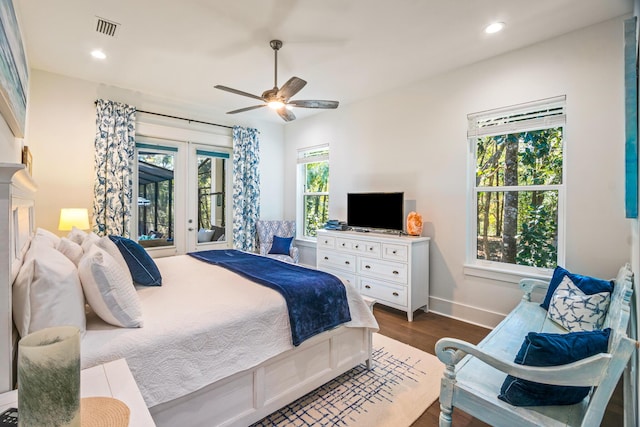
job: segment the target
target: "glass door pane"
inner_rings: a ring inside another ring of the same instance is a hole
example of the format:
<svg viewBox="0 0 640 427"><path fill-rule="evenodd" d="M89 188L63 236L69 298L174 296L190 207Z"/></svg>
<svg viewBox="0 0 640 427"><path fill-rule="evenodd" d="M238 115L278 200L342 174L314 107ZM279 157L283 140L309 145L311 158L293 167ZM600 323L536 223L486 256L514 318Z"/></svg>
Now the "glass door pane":
<svg viewBox="0 0 640 427"><path fill-rule="evenodd" d="M196 155L197 175L197 204L196 208L197 216L198 244L205 244L213 242L226 242L227 238L226 233L227 220L226 215L226 188L225 184L226 172L226 155L198 150Z"/></svg>
<svg viewBox="0 0 640 427"><path fill-rule="evenodd" d="M176 152L159 150L138 148L137 166L138 170L138 243L145 247L174 246L175 220L175 181L174 174L176 162Z"/></svg>

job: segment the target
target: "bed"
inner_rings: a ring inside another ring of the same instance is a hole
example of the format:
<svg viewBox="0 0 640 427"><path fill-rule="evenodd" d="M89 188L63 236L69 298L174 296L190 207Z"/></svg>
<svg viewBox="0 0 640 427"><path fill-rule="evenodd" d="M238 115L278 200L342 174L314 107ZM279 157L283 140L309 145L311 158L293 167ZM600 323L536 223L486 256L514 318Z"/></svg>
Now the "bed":
<svg viewBox="0 0 640 427"><path fill-rule="evenodd" d="M125 357L154 419L159 426L170 425L249 425L337 376L362 363L369 363L371 352L371 333L377 330L377 324L367 305L355 289L345 284L351 321L313 336L294 346L286 303L280 294L221 267L209 264L187 255L155 259L163 279L162 287L136 286L144 321L142 328L119 328L107 324L91 311L86 314L86 332L82 340L82 368ZM3 212L1 236L8 236L10 245L1 245L3 273L0 284L0 298L3 302L1 317L3 348L8 349L0 355L2 391L13 389L15 352L17 335L11 319L11 287L34 230L34 185L20 165L1 164L0 169L0 202Z"/></svg>

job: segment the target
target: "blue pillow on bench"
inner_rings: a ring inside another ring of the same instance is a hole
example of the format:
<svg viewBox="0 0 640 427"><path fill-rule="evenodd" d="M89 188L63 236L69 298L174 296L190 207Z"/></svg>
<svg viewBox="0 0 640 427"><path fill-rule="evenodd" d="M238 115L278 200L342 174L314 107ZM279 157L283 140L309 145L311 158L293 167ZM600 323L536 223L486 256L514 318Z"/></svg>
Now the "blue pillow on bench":
<svg viewBox="0 0 640 427"><path fill-rule="evenodd" d="M514 361L516 364L531 366L554 366L567 364L608 351L608 344L611 328L602 330L575 332L564 334L542 333L530 332L526 337ZM502 385L498 398L514 406L571 405L581 402L588 394L591 387L562 386L539 383L521 379L508 374Z"/></svg>
<svg viewBox="0 0 640 427"><path fill-rule="evenodd" d="M604 280L572 273L557 265L552 276L544 301L540 305L546 310L548 310L553 294L562 281L565 275L569 277L573 283L586 295L590 295L603 292L612 292L613 288L613 281Z"/></svg>

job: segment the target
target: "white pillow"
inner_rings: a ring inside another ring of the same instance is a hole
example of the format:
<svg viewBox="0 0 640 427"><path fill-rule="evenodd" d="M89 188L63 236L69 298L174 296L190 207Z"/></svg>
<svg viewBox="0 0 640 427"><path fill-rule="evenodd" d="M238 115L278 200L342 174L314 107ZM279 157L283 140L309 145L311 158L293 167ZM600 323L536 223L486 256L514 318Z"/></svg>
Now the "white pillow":
<svg viewBox="0 0 640 427"><path fill-rule="evenodd" d="M122 269L126 271L133 282L133 280L127 263L119 249L113 241L107 236L102 236L96 244L98 247L104 250L120 265Z"/></svg>
<svg viewBox="0 0 640 427"><path fill-rule="evenodd" d="M85 309L85 302L77 270L73 262L60 252L44 244L37 244L30 248L25 256L25 260L13 285L13 318L21 337L44 328L69 325L78 327L83 334L86 328Z"/></svg>
<svg viewBox="0 0 640 427"><path fill-rule="evenodd" d="M100 240L100 238L96 233L92 232L90 232L85 236L83 241L81 245L83 252L88 252L91 246L96 243Z"/></svg>
<svg viewBox="0 0 640 427"><path fill-rule="evenodd" d="M603 323L610 303L610 292L604 292L588 295L575 285L571 279L565 275L563 279L554 292L549 305L548 315L552 320L571 332L582 331L591 331L601 329Z"/></svg>
<svg viewBox="0 0 640 427"><path fill-rule="evenodd" d="M60 240L60 238L52 232L41 228L37 228L33 240L38 241L42 241L48 243L51 248L56 248Z"/></svg>
<svg viewBox="0 0 640 427"><path fill-rule="evenodd" d="M143 323L140 302L129 273L123 269L107 252L94 244L83 257L78 268L83 290L90 305L96 314L106 322L115 326L126 327L142 327Z"/></svg>
<svg viewBox="0 0 640 427"><path fill-rule="evenodd" d="M71 231L68 233L67 238L68 238L76 243L80 245L82 245L82 244L88 233L73 226Z"/></svg>
<svg viewBox="0 0 640 427"><path fill-rule="evenodd" d="M65 237L62 237L56 248L59 251L63 254L68 258L77 266L79 262L83 255L83 250L81 246Z"/></svg>
<svg viewBox="0 0 640 427"><path fill-rule="evenodd" d="M211 241L214 234L214 230L207 230L203 228L201 228L198 232L198 243L209 242Z"/></svg>

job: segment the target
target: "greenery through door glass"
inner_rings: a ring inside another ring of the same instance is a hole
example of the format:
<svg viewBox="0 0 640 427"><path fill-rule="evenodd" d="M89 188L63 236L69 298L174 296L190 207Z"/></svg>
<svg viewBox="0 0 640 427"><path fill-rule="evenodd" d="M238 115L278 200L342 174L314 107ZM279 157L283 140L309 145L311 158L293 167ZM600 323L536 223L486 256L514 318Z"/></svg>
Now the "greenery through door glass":
<svg viewBox="0 0 640 427"><path fill-rule="evenodd" d="M225 159L201 154L197 154L198 176L198 204L197 208L198 216L198 229L218 229L222 234L225 227ZM218 233L215 234L216 238Z"/></svg>
<svg viewBox="0 0 640 427"><path fill-rule="evenodd" d="M557 263L558 222L558 186L562 184L563 156L562 127L478 138L477 142L476 171L477 232L477 258L487 260L533 267L553 268Z"/></svg>
<svg viewBox="0 0 640 427"><path fill-rule="evenodd" d="M303 198L304 210L304 235L308 237L315 237L317 234L317 229L322 228L328 219L329 209L329 185L328 181L329 175L329 161L318 161L320 162L304 163L305 189Z"/></svg>
<svg viewBox="0 0 640 427"><path fill-rule="evenodd" d="M174 225L174 167L175 157L173 153L164 153L150 152L139 150L138 155L138 240L144 246L172 245L173 241Z"/></svg>

